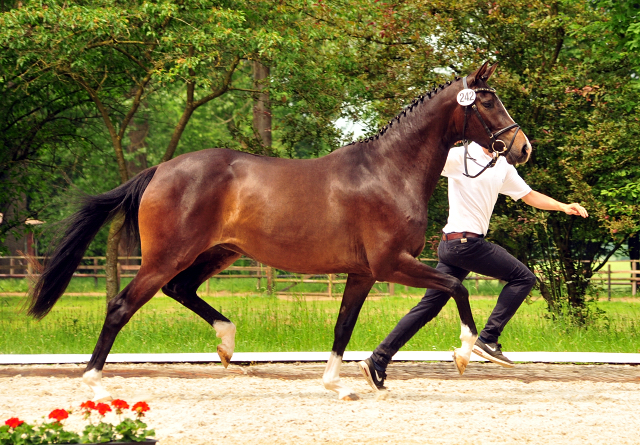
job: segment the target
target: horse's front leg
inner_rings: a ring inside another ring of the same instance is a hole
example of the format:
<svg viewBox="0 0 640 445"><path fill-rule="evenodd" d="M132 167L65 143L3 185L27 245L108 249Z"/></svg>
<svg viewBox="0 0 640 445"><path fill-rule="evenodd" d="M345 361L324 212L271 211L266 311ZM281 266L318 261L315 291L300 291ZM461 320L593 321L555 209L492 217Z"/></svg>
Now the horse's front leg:
<svg viewBox="0 0 640 445"><path fill-rule="evenodd" d="M343 354L350 339L361 308L371 288L376 280L370 276L365 276L349 274L347 280L343 296L340 310L334 330L334 341L332 351L323 375L323 381L325 388L337 392L341 400L358 400L359 398L355 392L350 388L343 385L340 381L339 373L341 367Z"/></svg>
<svg viewBox="0 0 640 445"><path fill-rule="evenodd" d="M380 272L378 279L397 283L413 287L437 289L449 293L454 299L458 309L461 322L461 336L462 346L454 350L453 358L459 373L463 374L470 360L472 350L478 335L469 302L469 292L458 279L424 264L407 253L400 254L396 262L386 261L386 265L395 264L395 268L387 266Z"/></svg>

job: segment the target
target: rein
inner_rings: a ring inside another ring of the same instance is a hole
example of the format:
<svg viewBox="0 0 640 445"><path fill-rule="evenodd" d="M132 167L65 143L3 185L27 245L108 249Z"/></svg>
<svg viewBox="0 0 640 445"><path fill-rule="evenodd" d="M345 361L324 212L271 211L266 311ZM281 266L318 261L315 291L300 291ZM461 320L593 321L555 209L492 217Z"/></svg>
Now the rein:
<svg viewBox="0 0 640 445"><path fill-rule="evenodd" d="M463 129L463 143L465 148L464 163L464 175L470 178L477 178L489 168L494 167L500 156L506 157L510 151L517 135L520 130L520 126L515 122L492 134L485 121L482 117L475 103L476 100L474 96L473 102L467 105L463 105L465 111ZM489 137L491 141L491 147L487 149L493 154L493 158L480 172L475 175L468 174L467 161L469 158L478 163L468 155L468 145L469 141L465 138L468 116L468 112L469 106L474 111ZM508 146L505 142L496 138L513 128L517 128ZM470 90L474 92L488 92L496 95L496 90L492 88L475 88ZM462 77L464 90L468 89L466 77ZM502 144L501 150L495 147L497 141Z"/></svg>

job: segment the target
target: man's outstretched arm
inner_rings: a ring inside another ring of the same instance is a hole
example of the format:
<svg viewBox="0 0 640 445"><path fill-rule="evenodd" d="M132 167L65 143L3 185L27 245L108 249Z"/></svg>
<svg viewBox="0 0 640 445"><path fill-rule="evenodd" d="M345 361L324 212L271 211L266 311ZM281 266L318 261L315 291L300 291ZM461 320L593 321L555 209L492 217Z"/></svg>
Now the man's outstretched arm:
<svg viewBox="0 0 640 445"><path fill-rule="evenodd" d="M584 207L577 203L566 204L558 201L550 197L536 191L532 191L521 198L525 203L533 207L543 210L563 211L565 214L582 216L584 218L588 217L588 213Z"/></svg>

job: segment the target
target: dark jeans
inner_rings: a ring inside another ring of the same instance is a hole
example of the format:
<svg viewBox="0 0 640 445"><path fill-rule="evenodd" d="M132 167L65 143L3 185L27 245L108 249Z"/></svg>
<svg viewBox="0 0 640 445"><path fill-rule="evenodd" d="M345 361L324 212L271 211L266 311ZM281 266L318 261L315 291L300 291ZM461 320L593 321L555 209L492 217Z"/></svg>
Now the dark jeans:
<svg viewBox="0 0 640 445"><path fill-rule="evenodd" d="M471 272L493 277L507 282L500 294L495 307L480 335L488 343L496 343L506 324L513 316L535 284L537 278L527 267L511 255L503 248L487 241L483 238L467 238L467 243L462 243L460 239L440 242L438 249L439 262L436 269L462 280ZM372 354L372 359L379 366L385 369L394 354L411 339L423 326L437 315L445 305L450 297L446 292L429 289L420 302L405 315L391 332Z"/></svg>

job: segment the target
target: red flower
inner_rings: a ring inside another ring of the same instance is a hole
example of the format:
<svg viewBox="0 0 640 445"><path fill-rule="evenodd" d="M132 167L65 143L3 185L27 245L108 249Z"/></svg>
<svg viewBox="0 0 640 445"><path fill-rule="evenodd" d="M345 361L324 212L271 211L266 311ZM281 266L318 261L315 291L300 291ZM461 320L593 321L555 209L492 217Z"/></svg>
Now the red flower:
<svg viewBox="0 0 640 445"><path fill-rule="evenodd" d="M127 409L129 408L129 404L125 401L120 399L116 399L111 402L111 406L115 408L117 414L121 414L123 409Z"/></svg>
<svg viewBox="0 0 640 445"><path fill-rule="evenodd" d="M96 405L93 401L89 400L90 401L85 402L80 405L81 409L88 411L96 409Z"/></svg>
<svg viewBox="0 0 640 445"><path fill-rule="evenodd" d="M5 421L5 425L7 425L11 428L16 428L22 424L24 423L24 422L15 417L14 417Z"/></svg>
<svg viewBox="0 0 640 445"><path fill-rule="evenodd" d="M49 414L48 418L53 419L59 422L67 418L68 418L68 413L66 410L60 409L55 409Z"/></svg>
<svg viewBox="0 0 640 445"><path fill-rule="evenodd" d="M112 406L117 409L128 409L129 407L128 403L125 401L120 399L116 399L111 402L111 406Z"/></svg>
<svg viewBox="0 0 640 445"><path fill-rule="evenodd" d="M135 403L131 409L131 410L136 412L138 416L139 417L141 417L145 415L142 413L149 411L150 409L147 403L143 401Z"/></svg>
<svg viewBox="0 0 640 445"><path fill-rule="evenodd" d="M112 411L109 405L104 403L99 403L96 405L96 409L102 417L103 416L108 412L110 412Z"/></svg>
<svg viewBox="0 0 640 445"><path fill-rule="evenodd" d="M85 419L89 419L91 415L92 410L96 410L96 405L93 401L89 400L81 404L80 407L83 412L84 416Z"/></svg>

